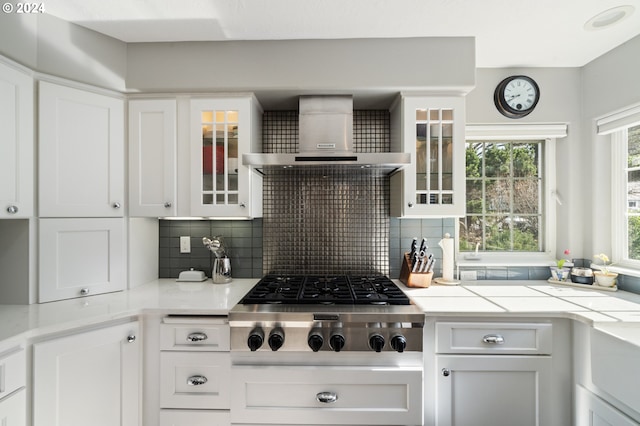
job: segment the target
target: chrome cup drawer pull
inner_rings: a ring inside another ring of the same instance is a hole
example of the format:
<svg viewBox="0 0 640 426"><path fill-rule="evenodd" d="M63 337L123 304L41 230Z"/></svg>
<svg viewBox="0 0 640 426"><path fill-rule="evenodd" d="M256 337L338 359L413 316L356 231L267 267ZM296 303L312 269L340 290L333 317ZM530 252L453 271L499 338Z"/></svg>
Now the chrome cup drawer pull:
<svg viewBox="0 0 640 426"><path fill-rule="evenodd" d="M483 337L483 342L489 344L504 344L504 337L498 334L488 334Z"/></svg>
<svg viewBox="0 0 640 426"><path fill-rule="evenodd" d="M206 377L204 376L192 376L188 378L187 383L187 384L191 386L195 386L204 385L208 381Z"/></svg>
<svg viewBox="0 0 640 426"><path fill-rule="evenodd" d="M337 401L338 397L336 393L334 392L321 392L316 395L316 398L318 402L327 403L333 403Z"/></svg>
<svg viewBox="0 0 640 426"><path fill-rule="evenodd" d="M199 332L196 332L192 333L187 336L187 340L190 342L198 342L206 340L208 337L205 333Z"/></svg>

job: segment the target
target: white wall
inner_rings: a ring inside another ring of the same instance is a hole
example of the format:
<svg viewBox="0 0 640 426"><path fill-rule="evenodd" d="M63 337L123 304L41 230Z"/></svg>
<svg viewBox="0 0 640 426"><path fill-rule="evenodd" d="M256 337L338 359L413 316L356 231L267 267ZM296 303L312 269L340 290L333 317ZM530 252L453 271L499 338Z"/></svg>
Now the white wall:
<svg viewBox="0 0 640 426"><path fill-rule="evenodd" d="M128 68L127 85L131 91L253 91L261 101L271 92L296 96L306 91L327 92L346 90L353 93L361 91L396 92L403 90L419 90L456 88L468 91L475 84L475 42L472 37L451 38L369 39L343 40L304 40L164 43L134 43L128 45Z"/></svg>
<svg viewBox="0 0 640 426"><path fill-rule="evenodd" d="M640 103L640 41L640 35L593 61L582 68L582 87L583 97L582 130L585 135L584 144L589 148L583 151L583 160L587 170L591 191L590 204L584 213L590 227L585 246L590 254L602 252L611 254L610 236L611 232L610 198L611 152L608 145L609 137L600 137L596 135L595 120L602 116Z"/></svg>
<svg viewBox="0 0 640 426"><path fill-rule="evenodd" d="M611 253L610 238L610 148L607 144L609 137L598 137L595 133L595 120L604 115L640 103L640 35L581 68L477 69L476 88L467 95L467 123L565 123L569 124L568 137L557 142L557 156L558 190L564 203L557 207L558 222L556 255L560 256L565 248L570 249L574 257L591 258L594 253L602 252ZM511 120L498 113L493 103L493 92L496 86L503 78L515 74L529 75L538 82L541 92L541 98L536 110L527 117L517 120Z"/></svg>
<svg viewBox="0 0 640 426"><path fill-rule="evenodd" d="M0 53L33 70L105 88L121 91L126 90L126 44L122 42L87 29L61 20L48 14L10 14L0 13Z"/></svg>
<svg viewBox="0 0 640 426"><path fill-rule="evenodd" d="M584 236L589 228L580 219L584 210L588 207L589 194L588 187L584 185L585 174L580 158L580 152L585 149L585 141L581 134L581 107L583 96L581 89L581 70L577 68L518 68L506 69L482 68L476 72L476 87L467 96L467 123L471 124L568 123L568 137L557 140L556 152L557 174L557 189L562 201L562 205L557 205L557 251L556 256L561 256L564 249L569 249L574 257L590 257L590 253L584 251ZM520 119L510 119L500 114L494 105L493 96L496 86L507 76L520 74L527 75L534 79L539 86L541 95L536 109L529 115Z"/></svg>

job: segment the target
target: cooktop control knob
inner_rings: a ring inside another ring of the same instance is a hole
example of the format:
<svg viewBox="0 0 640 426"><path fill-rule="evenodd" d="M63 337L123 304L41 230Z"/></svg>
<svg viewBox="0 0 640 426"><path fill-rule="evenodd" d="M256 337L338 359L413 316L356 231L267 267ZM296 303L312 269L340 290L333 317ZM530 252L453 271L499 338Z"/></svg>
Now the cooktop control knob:
<svg viewBox="0 0 640 426"><path fill-rule="evenodd" d="M405 337L401 335L395 335L391 340L390 344L393 350L394 350L400 353L404 352L405 348L406 348L407 342Z"/></svg>
<svg viewBox="0 0 640 426"><path fill-rule="evenodd" d="M282 347L284 343L284 331L279 327L272 330L269 335L268 341L269 347L273 350L271 351L276 351Z"/></svg>
<svg viewBox="0 0 640 426"><path fill-rule="evenodd" d="M309 335L308 338L308 346L315 352L319 351L322 347L324 342L324 340L321 334L318 330L312 330Z"/></svg>
<svg viewBox="0 0 640 426"><path fill-rule="evenodd" d="M334 332L331 336L329 342L330 347L336 352L339 352L344 348L345 344L345 339L343 335L339 332Z"/></svg>
<svg viewBox="0 0 640 426"><path fill-rule="evenodd" d="M264 341L264 333L262 329L257 327L251 331L247 340L247 345L251 351L255 351L261 347Z"/></svg>
<svg viewBox="0 0 640 426"><path fill-rule="evenodd" d="M376 352L381 352L385 344L385 340L383 336L379 334L375 333L377 334L372 334L369 339L369 346Z"/></svg>

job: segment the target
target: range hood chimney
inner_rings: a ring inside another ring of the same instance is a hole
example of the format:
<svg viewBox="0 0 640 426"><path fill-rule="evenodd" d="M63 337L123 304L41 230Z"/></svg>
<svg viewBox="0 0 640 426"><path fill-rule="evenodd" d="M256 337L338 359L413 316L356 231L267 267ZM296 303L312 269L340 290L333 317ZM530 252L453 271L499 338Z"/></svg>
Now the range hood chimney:
<svg viewBox="0 0 640 426"><path fill-rule="evenodd" d="M243 155L243 164L265 172L269 167L284 168L294 168L314 166L328 166L345 167L357 169L379 169L386 173L392 173L410 164L410 153L372 153L354 152L353 143L353 99L351 95L312 95L299 97L299 154L283 153L262 154L252 153Z"/></svg>
<svg viewBox="0 0 640 426"><path fill-rule="evenodd" d="M299 151L301 155L308 156L312 159L325 156L329 161L345 157L351 160L355 160L353 146L353 101L352 96L300 96L299 101Z"/></svg>

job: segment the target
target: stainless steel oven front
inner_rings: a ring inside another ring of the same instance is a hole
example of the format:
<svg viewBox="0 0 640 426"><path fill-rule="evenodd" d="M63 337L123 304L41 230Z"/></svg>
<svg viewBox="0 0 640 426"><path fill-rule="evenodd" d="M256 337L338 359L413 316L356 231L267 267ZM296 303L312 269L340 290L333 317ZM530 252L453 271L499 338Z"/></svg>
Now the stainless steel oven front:
<svg viewBox="0 0 640 426"><path fill-rule="evenodd" d="M231 333L231 421L236 425L423 425L423 339L424 313L414 305L365 304L248 303L236 305L229 313L229 322Z"/></svg>

